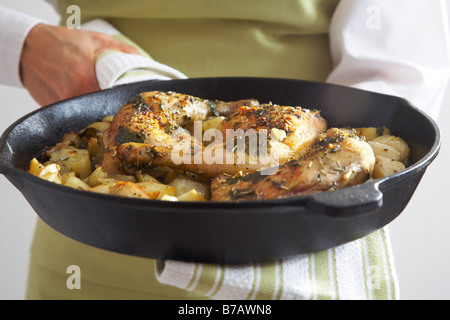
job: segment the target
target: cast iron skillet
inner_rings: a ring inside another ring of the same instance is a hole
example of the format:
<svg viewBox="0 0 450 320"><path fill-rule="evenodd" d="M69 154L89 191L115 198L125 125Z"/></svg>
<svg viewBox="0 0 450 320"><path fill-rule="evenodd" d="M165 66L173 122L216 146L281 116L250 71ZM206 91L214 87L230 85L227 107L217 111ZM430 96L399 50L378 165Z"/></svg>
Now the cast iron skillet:
<svg viewBox="0 0 450 320"><path fill-rule="evenodd" d="M271 260L330 248L362 237L386 225L398 216L409 202L427 167L437 155L440 145L439 128L429 117L403 99L330 84L281 79L253 78L201 78L188 80L156 81L136 83L59 102L34 112L17 121L4 133L0 141L0 171L20 190L39 216L50 226L64 235L86 244L111 251L140 257L183 260L187 261L236 263ZM285 199L243 202L213 202L179 203L118 197L75 190L42 180L26 172L30 160L47 146L54 145L70 130L79 130L107 115L115 114L121 106L139 93L151 90L170 90L208 99L229 100L255 98L261 101L287 105L297 105L307 108L320 110L331 126L386 126L396 135L403 137L411 147L411 165L404 171L387 178L369 182L339 191L318 193L311 196L301 196Z"/></svg>

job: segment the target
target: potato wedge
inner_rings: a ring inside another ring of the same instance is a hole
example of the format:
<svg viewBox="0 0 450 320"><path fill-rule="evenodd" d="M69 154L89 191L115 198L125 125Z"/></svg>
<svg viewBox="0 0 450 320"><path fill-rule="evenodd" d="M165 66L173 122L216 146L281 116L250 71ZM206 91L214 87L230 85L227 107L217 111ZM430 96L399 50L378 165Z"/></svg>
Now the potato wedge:
<svg viewBox="0 0 450 320"><path fill-rule="evenodd" d="M132 182L128 182L118 181L114 186L110 187L109 192L114 195L126 197L138 198L147 199L151 199L151 198L144 190L141 186L139 186Z"/></svg>
<svg viewBox="0 0 450 320"><path fill-rule="evenodd" d="M110 186L108 185L99 185L93 188L89 189L89 191L104 194L110 194Z"/></svg>
<svg viewBox="0 0 450 320"><path fill-rule="evenodd" d="M74 172L69 172L71 173L66 173L62 174L61 178L62 182L62 184L66 184L66 183L69 179L69 178L73 177L77 177L76 176Z"/></svg>
<svg viewBox="0 0 450 320"><path fill-rule="evenodd" d="M89 153L90 156L93 163L96 164L100 163L101 160L105 151L104 149L103 142L101 138L89 137L91 138L86 138L87 142L86 144L86 148Z"/></svg>
<svg viewBox="0 0 450 320"><path fill-rule="evenodd" d="M377 179L387 177L391 175L401 171L405 169L405 165L402 162L391 159L378 155L375 158L376 160L374 168L372 175L372 178Z"/></svg>
<svg viewBox="0 0 450 320"><path fill-rule="evenodd" d="M150 175L142 172L140 171L139 171L135 174L137 182L147 182L160 183L157 179Z"/></svg>
<svg viewBox="0 0 450 320"><path fill-rule="evenodd" d="M87 128L93 128L97 130L98 132L98 133L102 134L104 131L108 130L111 124L110 122L103 121L101 122L95 122L88 126Z"/></svg>
<svg viewBox="0 0 450 320"><path fill-rule="evenodd" d="M108 179L112 179L118 181L123 181L134 182L134 183L138 181L134 175L124 175L118 174L116 175L108 175Z"/></svg>
<svg viewBox="0 0 450 320"><path fill-rule="evenodd" d="M30 163L29 173L34 174L32 175L38 176L41 171L45 168L36 158L33 158Z"/></svg>
<svg viewBox="0 0 450 320"><path fill-rule="evenodd" d="M60 171L60 166L56 164L51 164L46 166L39 172L38 177L39 177L48 181L59 184L62 184L61 176Z"/></svg>
<svg viewBox="0 0 450 320"><path fill-rule="evenodd" d="M79 178L75 176L72 176L67 179L67 180L64 184L64 185L75 189L84 190L86 191L90 189L91 187Z"/></svg>
<svg viewBox="0 0 450 320"><path fill-rule="evenodd" d="M359 136L364 137L367 141L371 141L381 136L390 134L390 133L389 129L382 127L383 128L369 127L366 127L362 128L357 128L355 133Z"/></svg>
<svg viewBox="0 0 450 320"><path fill-rule="evenodd" d="M375 156L379 155L386 158L391 159L395 161L400 161L401 157L400 152L391 146L378 142L372 141L368 141L368 144L371 146Z"/></svg>
<svg viewBox="0 0 450 320"><path fill-rule="evenodd" d="M140 187L153 199L161 199L164 195L170 196L174 196L175 194L174 188L171 186L166 185L158 182L139 182L135 184Z"/></svg>
<svg viewBox="0 0 450 320"><path fill-rule="evenodd" d="M79 178L84 179L90 175L92 171L92 167L89 152L84 149L78 149L74 147L66 147L55 151L51 154L50 161L57 164L61 166L61 171L64 173L74 172Z"/></svg>
<svg viewBox="0 0 450 320"><path fill-rule="evenodd" d="M186 193L185 193L178 196L177 195L178 201L192 201L190 202L197 201L206 201L206 199L202 196L203 195L194 189L192 189Z"/></svg>
<svg viewBox="0 0 450 320"><path fill-rule="evenodd" d="M114 118L114 115L109 115L111 116L106 116L102 118L102 122L112 122Z"/></svg>
<svg viewBox="0 0 450 320"><path fill-rule="evenodd" d="M75 132L71 132L64 135L60 144L62 146L79 148L81 141L79 134Z"/></svg>
<svg viewBox="0 0 450 320"><path fill-rule="evenodd" d="M84 180L86 183L92 187L95 187L99 185L105 184L103 180L108 178L108 177L107 173L104 172L101 167L97 167L91 174L91 175Z"/></svg>
<svg viewBox="0 0 450 320"><path fill-rule="evenodd" d="M175 194L174 188L160 182L155 178L148 174L140 172L138 172L135 174L138 182L135 184L142 187L152 199L160 199L166 195L170 196L174 196Z"/></svg>
<svg viewBox="0 0 450 320"><path fill-rule="evenodd" d="M402 163L406 164L410 155L410 149L408 143L404 140L402 138L391 135L384 135L386 136L381 136L374 139L373 142L381 143L389 146L393 148L399 152L400 154L399 159Z"/></svg>
<svg viewBox="0 0 450 320"><path fill-rule="evenodd" d="M186 193L192 190L193 189L200 193L205 199L210 199L211 195L210 194L210 187L208 184L191 180L183 177L178 177L172 181L172 182L168 185L173 187L175 192L175 196L178 196Z"/></svg>
<svg viewBox="0 0 450 320"><path fill-rule="evenodd" d="M61 169L59 165L57 164L53 164L51 163L46 165L42 165L36 158L33 158L30 163L29 173L30 173L38 177L53 183L62 184L61 173Z"/></svg>
<svg viewBox="0 0 450 320"><path fill-rule="evenodd" d="M168 201L177 202L178 200L178 198L174 196L165 195L160 199L164 201Z"/></svg>

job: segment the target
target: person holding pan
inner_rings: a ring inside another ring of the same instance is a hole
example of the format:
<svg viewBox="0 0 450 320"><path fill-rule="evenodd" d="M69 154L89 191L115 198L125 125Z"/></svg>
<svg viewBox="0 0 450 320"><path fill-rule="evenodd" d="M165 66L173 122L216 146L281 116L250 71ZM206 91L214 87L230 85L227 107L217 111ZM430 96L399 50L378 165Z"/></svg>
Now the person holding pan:
<svg viewBox="0 0 450 320"><path fill-rule="evenodd" d="M188 1L136 1L112 0L105 7L102 1L52 1L61 16L61 26L53 26L27 15L0 6L0 83L25 88L41 106L105 88L95 66L99 56L110 50L131 56L144 54L152 68L152 79L164 78L169 67L188 77L238 76L275 77L329 82L404 97L433 117L437 118L448 80L450 67L446 0L393 1L369 0L284 0L280 2L255 0L216 2L201 0ZM125 256L83 245L65 237L38 220L32 248L27 298L32 299L257 299L399 299L399 291L387 228L341 247L260 266L251 266L236 270L231 266L195 265ZM67 8L75 3L80 9L82 27L100 18L102 26L93 31L82 28L73 30L63 26L68 19ZM67 267L75 263L81 267L84 286L79 290L67 290ZM254 274L259 275L249 286L239 287L239 281ZM368 285L373 270L378 270L377 287ZM287 279L293 284L290 288Z"/></svg>

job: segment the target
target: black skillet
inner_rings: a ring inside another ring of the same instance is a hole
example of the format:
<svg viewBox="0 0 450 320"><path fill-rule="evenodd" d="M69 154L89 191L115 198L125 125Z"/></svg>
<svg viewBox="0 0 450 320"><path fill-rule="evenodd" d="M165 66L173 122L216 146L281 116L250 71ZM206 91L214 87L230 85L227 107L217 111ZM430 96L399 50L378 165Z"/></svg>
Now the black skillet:
<svg viewBox="0 0 450 320"><path fill-rule="evenodd" d="M34 112L17 121L2 136L0 142L0 170L14 186L20 190L39 216L49 225L64 235L86 244L115 252L142 257L192 261L236 263L271 260L330 248L362 237L388 224L402 212L413 195L427 167L437 155L440 147L440 136L438 127L429 117L403 99L330 84L281 79L253 78L205 78L199 79L142 82L126 85L60 102ZM107 115L115 114L121 105L141 92L152 90L175 91L207 99L228 100L255 98L261 101L320 110L331 126L363 126L388 127L393 133L405 139L411 147L411 165L404 171L389 177L337 191L273 200L241 202L171 202L125 198L75 190L48 182L26 173L30 160L48 146L55 145L69 130L79 130Z"/></svg>

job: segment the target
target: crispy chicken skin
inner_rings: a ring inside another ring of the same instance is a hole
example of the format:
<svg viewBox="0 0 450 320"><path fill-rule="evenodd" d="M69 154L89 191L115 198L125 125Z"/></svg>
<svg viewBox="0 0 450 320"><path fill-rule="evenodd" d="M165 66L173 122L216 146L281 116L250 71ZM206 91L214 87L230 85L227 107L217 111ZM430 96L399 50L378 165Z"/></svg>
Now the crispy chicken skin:
<svg viewBox="0 0 450 320"><path fill-rule="evenodd" d="M279 165L295 158L299 158L307 149L311 144L317 140L319 133L325 131L327 127L326 120L322 117L318 111L313 111L299 107L283 106L272 104L263 105L248 107L241 107L221 122L218 128L224 137L228 129L235 130L240 129L244 131L253 130L257 132L264 130L271 135L271 147L276 150Z"/></svg>
<svg viewBox="0 0 450 320"><path fill-rule="evenodd" d="M332 128L328 130L325 136L311 146L305 155L298 160L292 160L280 166L275 174L263 175L259 172L235 176L221 175L213 179L211 187L212 200L217 201L271 199L286 197L303 194L309 194L320 191L330 191L364 182L369 178L375 163L375 157L369 144L350 131Z"/></svg>
<svg viewBox="0 0 450 320"><path fill-rule="evenodd" d="M258 101L252 99L229 102L215 101L206 100L183 94L172 92L151 91L143 93L123 106L112 121L110 129L104 134L104 143L106 147L111 149L125 143L134 142L143 143L155 146L171 146L172 141L172 133L181 127L187 127L195 121L204 121L208 116L219 115L228 115L242 106L254 106L259 105Z"/></svg>

